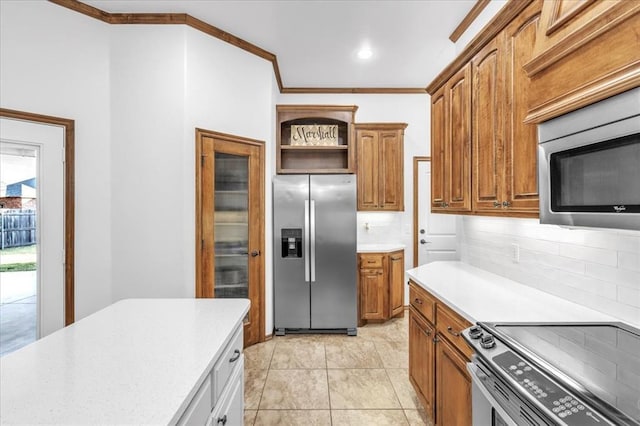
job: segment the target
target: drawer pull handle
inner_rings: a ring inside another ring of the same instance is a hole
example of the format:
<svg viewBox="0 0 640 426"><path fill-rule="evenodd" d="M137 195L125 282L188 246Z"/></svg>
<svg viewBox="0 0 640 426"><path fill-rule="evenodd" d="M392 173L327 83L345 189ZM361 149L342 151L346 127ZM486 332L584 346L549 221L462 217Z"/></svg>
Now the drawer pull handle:
<svg viewBox="0 0 640 426"><path fill-rule="evenodd" d="M372 264L375 263L377 262L374 260L369 260L366 262Z"/></svg>
<svg viewBox="0 0 640 426"><path fill-rule="evenodd" d="M393 261L396 261L401 259L401 257L397 256L399 257L391 257L392 262Z"/></svg>
<svg viewBox="0 0 640 426"><path fill-rule="evenodd" d="M235 350L234 351L234 356L228 360L230 361L228 362L232 363L238 360L240 356L240 351L241 350L237 349Z"/></svg>
<svg viewBox="0 0 640 426"><path fill-rule="evenodd" d="M226 425L227 421L227 415L225 414L224 416L220 417L217 418L217 424L219 424Z"/></svg>
<svg viewBox="0 0 640 426"><path fill-rule="evenodd" d="M451 326L448 326L447 329L448 332L454 336L458 337L459 335L460 337L460 334L456 332L454 332Z"/></svg>
<svg viewBox="0 0 640 426"><path fill-rule="evenodd" d="M414 301L417 304L422 305L423 303L423 301L421 299L417 298L415 298Z"/></svg>

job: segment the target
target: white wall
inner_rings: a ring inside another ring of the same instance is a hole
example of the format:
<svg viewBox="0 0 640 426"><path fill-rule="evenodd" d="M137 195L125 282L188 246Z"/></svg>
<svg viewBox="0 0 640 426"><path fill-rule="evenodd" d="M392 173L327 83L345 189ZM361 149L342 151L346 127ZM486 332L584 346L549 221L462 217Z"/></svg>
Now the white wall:
<svg viewBox="0 0 640 426"><path fill-rule="evenodd" d="M5 108L61 117L75 120L76 173L75 178L75 311L77 320L111 303L111 220L110 139L109 82L109 26L49 2L39 1L3 1L0 6L0 105Z"/></svg>
<svg viewBox="0 0 640 426"><path fill-rule="evenodd" d="M186 224L194 221L194 216L185 219L183 212L183 193L194 190L193 179L186 188L182 158L186 143L184 139L185 85L185 26L136 25L111 26L111 114L112 118L111 161L112 200L111 205L112 233L112 261L113 301L131 297L184 297L190 295L185 288L186 258L182 236L190 229Z"/></svg>

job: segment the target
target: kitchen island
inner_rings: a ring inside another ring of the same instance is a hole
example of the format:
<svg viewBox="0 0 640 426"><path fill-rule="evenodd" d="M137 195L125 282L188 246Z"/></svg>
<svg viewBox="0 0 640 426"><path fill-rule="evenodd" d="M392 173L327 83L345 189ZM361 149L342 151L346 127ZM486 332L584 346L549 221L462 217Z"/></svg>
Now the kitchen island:
<svg viewBox="0 0 640 426"><path fill-rule="evenodd" d="M201 418L233 405L237 412L237 392L242 416L243 363L242 346L242 320L250 307L247 299L128 299L118 302L40 340L0 359L0 419L3 424L173 424Z"/></svg>

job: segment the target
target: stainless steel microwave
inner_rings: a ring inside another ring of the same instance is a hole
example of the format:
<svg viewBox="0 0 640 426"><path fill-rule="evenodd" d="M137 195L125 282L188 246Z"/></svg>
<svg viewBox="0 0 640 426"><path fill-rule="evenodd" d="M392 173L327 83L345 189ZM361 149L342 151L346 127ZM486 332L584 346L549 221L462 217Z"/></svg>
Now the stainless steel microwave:
<svg viewBox="0 0 640 426"><path fill-rule="evenodd" d="M640 230L640 91L639 87L540 124L538 128L538 170L540 201L540 223L571 226L594 227Z"/></svg>

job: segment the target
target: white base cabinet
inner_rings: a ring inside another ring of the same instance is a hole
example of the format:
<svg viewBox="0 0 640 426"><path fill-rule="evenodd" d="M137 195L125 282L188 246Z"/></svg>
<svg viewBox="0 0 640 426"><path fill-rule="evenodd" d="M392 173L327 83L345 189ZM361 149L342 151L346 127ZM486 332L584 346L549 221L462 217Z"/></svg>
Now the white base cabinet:
<svg viewBox="0 0 640 426"><path fill-rule="evenodd" d="M243 423L244 405L243 401L244 385L243 328L242 324L234 331L232 339L222 352L221 356L216 360L213 367L208 373L204 382L200 387L177 424L181 426L241 426Z"/></svg>

